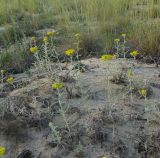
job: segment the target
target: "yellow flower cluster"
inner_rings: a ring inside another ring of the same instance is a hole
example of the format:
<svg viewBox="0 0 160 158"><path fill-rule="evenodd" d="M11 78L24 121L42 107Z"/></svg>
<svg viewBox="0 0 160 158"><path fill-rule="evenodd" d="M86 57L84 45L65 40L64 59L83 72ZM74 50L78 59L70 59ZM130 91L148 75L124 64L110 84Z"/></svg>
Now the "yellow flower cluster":
<svg viewBox="0 0 160 158"><path fill-rule="evenodd" d="M32 35L31 40L35 42L36 41L36 37L34 35L33 37Z"/></svg>
<svg viewBox="0 0 160 158"><path fill-rule="evenodd" d="M8 78L6 79L8 80L6 80L8 84L9 84L13 85L14 79L12 76Z"/></svg>
<svg viewBox="0 0 160 158"><path fill-rule="evenodd" d="M121 34L122 37L126 37L126 34L122 33L124 34Z"/></svg>
<svg viewBox="0 0 160 158"><path fill-rule="evenodd" d="M133 57L137 57L135 56L139 55L139 52L135 50L136 51L133 51L129 54Z"/></svg>
<svg viewBox="0 0 160 158"><path fill-rule="evenodd" d="M112 54L106 54L102 55L100 59L103 61L111 60L116 58L116 55Z"/></svg>
<svg viewBox="0 0 160 158"><path fill-rule="evenodd" d="M100 158L108 158L108 156L103 156Z"/></svg>
<svg viewBox="0 0 160 158"><path fill-rule="evenodd" d="M63 86L63 84L61 83L55 82L57 83L53 83L52 86L52 88L57 90L62 88Z"/></svg>
<svg viewBox="0 0 160 158"><path fill-rule="evenodd" d="M49 37L53 36L55 33L54 31L48 31L46 34L46 36L44 36L43 41L45 43L47 43L49 41ZM36 42L37 38L34 36L32 36L31 39L33 42ZM37 52L36 51L35 52L34 47L31 47L31 50L29 50L33 53Z"/></svg>
<svg viewBox="0 0 160 158"><path fill-rule="evenodd" d="M53 36L55 33L56 32L50 31L48 33L47 31L47 36Z"/></svg>
<svg viewBox="0 0 160 158"><path fill-rule="evenodd" d="M46 35L43 39L43 42L46 43L49 41L48 37Z"/></svg>
<svg viewBox="0 0 160 158"><path fill-rule="evenodd" d="M5 155L6 154L6 150L5 147L0 146L0 157Z"/></svg>
<svg viewBox="0 0 160 158"><path fill-rule="evenodd" d="M30 52L34 54L35 53L38 51L38 47L36 46L34 46L30 48Z"/></svg>
<svg viewBox="0 0 160 158"><path fill-rule="evenodd" d="M7 71L4 70L0 70L0 72L2 75Z"/></svg>
<svg viewBox="0 0 160 158"><path fill-rule="evenodd" d="M54 31L51 31L47 32L46 36L44 36L43 41L45 43L47 43L49 41L49 37L53 36L55 33Z"/></svg>
<svg viewBox="0 0 160 158"><path fill-rule="evenodd" d="M67 56L71 56L74 55L75 51L75 49L69 49L65 51L65 53Z"/></svg>
<svg viewBox="0 0 160 158"><path fill-rule="evenodd" d="M119 41L120 43L120 39L116 38L118 39L113 40L118 43Z"/></svg>
<svg viewBox="0 0 160 158"><path fill-rule="evenodd" d="M81 37L80 36L79 32L78 34L77 32L74 36L77 38Z"/></svg>
<svg viewBox="0 0 160 158"><path fill-rule="evenodd" d="M139 91L140 95L146 98L147 96L147 90L146 89L142 89L140 90Z"/></svg>

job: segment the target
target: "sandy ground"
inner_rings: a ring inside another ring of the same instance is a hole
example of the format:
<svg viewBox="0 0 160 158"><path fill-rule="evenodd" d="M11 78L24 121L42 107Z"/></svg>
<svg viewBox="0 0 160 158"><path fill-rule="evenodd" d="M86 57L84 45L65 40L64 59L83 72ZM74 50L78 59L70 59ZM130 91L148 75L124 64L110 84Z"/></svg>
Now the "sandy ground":
<svg viewBox="0 0 160 158"><path fill-rule="evenodd" d="M29 82L21 87L20 87L9 92L6 97L0 98L1 106L0 114L1 118L0 125L0 145L6 147L7 152L4 158L16 158L25 150L30 150L34 156L28 156L27 158L33 157L38 158L99 158L105 155L109 158L160 158L160 120L160 68L157 68L153 65L148 65L122 59L118 59L106 62L103 62L96 58L92 58L81 61L88 67L86 71L78 74L78 82L64 82L65 86L72 90L72 94L69 99L65 87L63 91L63 96L65 104L64 108L67 108L66 117L68 118L71 131L71 137L66 131L65 124L59 111L59 107L56 102L56 96L51 88L51 81L45 75L37 78L35 74L31 76L24 74L18 74L14 76L17 82L24 80ZM132 101L127 78L121 83L115 83L107 80L112 80L115 75L119 74L123 71L125 74L129 67L134 67L134 74L131 79L137 89L134 91ZM58 127L61 134L61 144L54 145L53 139L50 128L48 126L49 121ZM138 88L145 87L149 88L150 94L146 101L138 94ZM65 74L72 67L68 65L68 70L63 70L62 74ZM69 72L72 77L75 71L73 70ZM24 155L19 158L26 158ZM4 107L10 111L8 112Z"/></svg>

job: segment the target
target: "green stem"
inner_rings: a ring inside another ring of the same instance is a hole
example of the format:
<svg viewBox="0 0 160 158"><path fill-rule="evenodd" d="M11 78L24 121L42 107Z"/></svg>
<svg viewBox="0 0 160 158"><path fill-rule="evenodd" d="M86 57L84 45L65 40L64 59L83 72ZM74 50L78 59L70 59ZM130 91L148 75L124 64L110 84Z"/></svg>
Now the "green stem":
<svg viewBox="0 0 160 158"><path fill-rule="evenodd" d="M60 90L57 90L58 94L58 101L60 108L63 119L65 122L67 128L70 134L71 129L70 131L70 129L69 124L66 117L65 112L63 108L63 106L61 100L61 95L59 91Z"/></svg>
<svg viewBox="0 0 160 158"><path fill-rule="evenodd" d="M79 52L78 54L79 50L79 46L80 42L78 38L77 45L77 60L79 60Z"/></svg>
<svg viewBox="0 0 160 158"><path fill-rule="evenodd" d="M45 56L45 60L46 64L45 62L46 66L48 62L48 57L47 46L47 42L45 42L44 45Z"/></svg>
<svg viewBox="0 0 160 158"><path fill-rule="evenodd" d="M132 82L130 78L129 81L130 90L131 96L130 94L131 101L131 105L133 103L133 99L132 86Z"/></svg>
<svg viewBox="0 0 160 158"><path fill-rule="evenodd" d="M71 66L73 63L73 58L74 57L70 56Z"/></svg>
<svg viewBox="0 0 160 158"><path fill-rule="evenodd" d="M1 77L2 78L1 81L2 87L1 92L3 92L4 86L4 76L2 72Z"/></svg>

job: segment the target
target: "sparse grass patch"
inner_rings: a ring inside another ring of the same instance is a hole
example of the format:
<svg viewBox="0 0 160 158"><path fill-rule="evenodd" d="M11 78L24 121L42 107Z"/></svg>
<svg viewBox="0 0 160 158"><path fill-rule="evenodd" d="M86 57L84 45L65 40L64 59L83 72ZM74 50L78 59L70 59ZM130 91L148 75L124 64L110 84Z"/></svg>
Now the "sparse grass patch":
<svg viewBox="0 0 160 158"><path fill-rule="evenodd" d="M41 0L40 1L36 0L28 1L27 3L22 1L14 0L6 5L3 0L0 1L1 7L1 11L0 13L1 17L0 22L6 29L0 39L1 44L7 48L9 44L19 41L26 36L30 36L34 34L36 30L54 26L57 30L64 29L68 35L79 32L82 38L81 47L80 51L84 57L87 56L99 55L101 52L106 51L113 52L114 54L115 49L113 46L113 39L117 38L119 34L127 32L127 40L126 47L130 46L135 49L140 50L142 54L150 56L159 56L160 51L159 48L159 16L160 18L159 7L160 1L148 0L144 3L137 0L132 1L128 0L124 0L116 1L118 0L106 1L90 0L86 1L84 0L76 1L78 0L68 1L48 0L44 2Z"/></svg>
<svg viewBox="0 0 160 158"><path fill-rule="evenodd" d="M18 43L20 44L10 46L8 50L6 50L4 49L0 54L0 68L3 69L7 70L13 73L23 72L25 70L31 66L33 61L32 57L28 54L27 45L29 44L25 43Z"/></svg>

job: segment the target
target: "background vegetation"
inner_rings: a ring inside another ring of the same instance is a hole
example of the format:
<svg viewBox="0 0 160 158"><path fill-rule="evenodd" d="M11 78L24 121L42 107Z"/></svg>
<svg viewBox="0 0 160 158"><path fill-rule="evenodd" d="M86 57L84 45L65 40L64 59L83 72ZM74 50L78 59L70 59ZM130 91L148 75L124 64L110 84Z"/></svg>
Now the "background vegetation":
<svg viewBox="0 0 160 158"><path fill-rule="evenodd" d="M18 59L22 62L26 59L27 45L27 37L35 35L36 30L47 28L54 28L57 30L64 30L69 35L78 32L82 35L82 49L88 52L99 52L103 50L112 50L113 43L113 39L118 37L122 33L127 33L129 45L135 49L137 49L143 53L150 55L159 56L160 54L160 32L159 28L160 24L160 0L100 0L44 0L30 0L26 1L22 0L0 0L0 47L4 48L0 56L0 66L3 67L4 63L9 62L12 66L10 60L14 62L14 58ZM9 49L14 44L16 48L16 54L14 49Z"/></svg>

